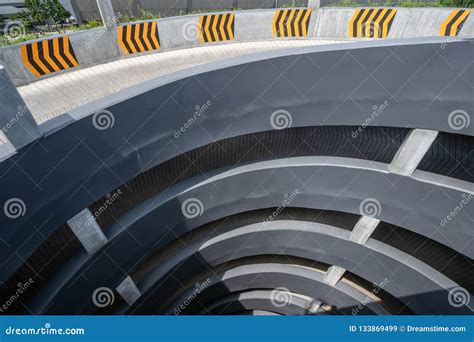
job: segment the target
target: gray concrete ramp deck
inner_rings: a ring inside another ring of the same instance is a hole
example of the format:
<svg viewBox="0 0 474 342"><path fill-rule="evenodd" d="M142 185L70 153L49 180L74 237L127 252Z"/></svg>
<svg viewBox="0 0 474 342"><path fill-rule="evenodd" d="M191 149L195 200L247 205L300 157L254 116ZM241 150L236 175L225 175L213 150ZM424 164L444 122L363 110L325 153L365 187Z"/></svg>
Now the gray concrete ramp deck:
<svg viewBox="0 0 474 342"><path fill-rule="evenodd" d="M332 44L347 41L341 40L307 39L299 40L264 41L216 45L176 50L162 53L150 54L115 61L61 74L20 87L18 89L39 125L59 115L103 97L153 78L188 68L194 66L247 54L278 49L303 47L313 45Z"/></svg>

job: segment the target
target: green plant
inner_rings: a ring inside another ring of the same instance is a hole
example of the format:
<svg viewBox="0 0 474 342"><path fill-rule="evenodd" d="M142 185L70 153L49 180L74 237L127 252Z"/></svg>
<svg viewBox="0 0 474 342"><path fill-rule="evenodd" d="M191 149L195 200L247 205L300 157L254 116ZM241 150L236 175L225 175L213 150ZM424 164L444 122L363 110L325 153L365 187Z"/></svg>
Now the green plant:
<svg viewBox="0 0 474 342"><path fill-rule="evenodd" d="M447 6L443 4L446 3L447 3L451 6L448 7L465 7L469 8L474 7L474 0L440 0L440 4L444 6Z"/></svg>
<svg viewBox="0 0 474 342"><path fill-rule="evenodd" d="M303 7L305 6L300 6L302 5L295 3L297 2L293 0L290 4L283 4L282 7L285 8L292 8L299 7Z"/></svg>
<svg viewBox="0 0 474 342"><path fill-rule="evenodd" d="M160 13L156 14L152 13L152 12L145 9L139 7L140 13L140 20L146 20L157 19L161 18L161 17Z"/></svg>
<svg viewBox="0 0 474 342"><path fill-rule="evenodd" d="M50 29L53 22L59 32L58 25L59 23L62 28L62 23L70 16L69 12L65 10L58 0L25 0L25 5L29 12L24 13L24 16L28 16L34 21L46 24Z"/></svg>
<svg viewBox="0 0 474 342"><path fill-rule="evenodd" d="M103 26L103 24L101 20L91 20L81 25L73 27L72 29L75 31L85 30Z"/></svg>
<svg viewBox="0 0 474 342"><path fill-rule="evenodd" d="M0 34L0 46L6 46L11 45L18 44L22 42L28 41L41 38L48 35L42 33L28 33L19 37L14 40L9 39L8 37L2 34Z"/></svg>
<svg viewBox="0 0 474 342"><path fill-rule="evenodd" d="M334 6L347 7L357 7L358 5L355 1L351 0L341 0L341 1L335 4L334 5Z"/></svg>
<svg viewBox="0 0 474 342"><path fill-rule="evenodd" d="M366 3L362 4L357 3L352 0L341 0L340 2L333 4L333 6L348 7L379 7L383 6L390 7L405 7L409 8L418 7L465 7L467 8L474 7L474 0L439 0L436 2L427 2L420 0L407 0L395 1L385 0L385 2L376 0L370 0Z"/></svg>
<svg viewBox="0 0 474 342"><path fill-rule="evenodd" d="M33 26L32 19L28 11L24 10L22 10L11 19L21 21L26 30L30 30L32 27Z"/></svg>

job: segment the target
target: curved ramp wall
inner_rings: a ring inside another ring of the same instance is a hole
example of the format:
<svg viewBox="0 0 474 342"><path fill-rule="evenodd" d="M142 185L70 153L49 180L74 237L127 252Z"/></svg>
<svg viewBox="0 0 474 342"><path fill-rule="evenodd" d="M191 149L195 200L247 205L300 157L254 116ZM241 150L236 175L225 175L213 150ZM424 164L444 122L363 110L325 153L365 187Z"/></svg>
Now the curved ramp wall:
<svg viewBox="0 0 474 342"><path fill-rule="evenodd" d="M152 53L211 44L278 39L328 38L337 39L364 39L380 31L380 38L399 38L440 36L443 27L457 11L466 11L463 15L464 20L453 22L457 29L449 36L474 37L474 19L469 9L422 8L416 9L394 8L322 8L317 10L299 9L253 10L195 15L122 24L116 27L100 28L63 35L52 36L48 38L0 48L0 64L4 65L16 86L24 85L39 79L75 68L85 67L142 53ZM350 28L355 22L366 34L354 35ZM28 52L33 62L24 62L29 59ZM37 50L39 57L32 57ZM66 51L70 43L70 52ZM65 47L63 52L60 43ZM361 16L356 20L358 12Z"/></svg>
<svg viewBox="0 0 474 342"><path fill-rule="evenodd" d="M321 38L337 37L350 39L359 38L372 38L369 33L371 29L377 28L380 34L386 26L387 34L384 38L392 39L397 38L427 37L436 36L456 36L465 38L474 37L474 17L471 9L437 8L411 8L382 7L378 8L323 8L318 11L314 35ZM448 24L455 29L447 34L445 29ZM393 11L391 18L389 11Z"/></svg>

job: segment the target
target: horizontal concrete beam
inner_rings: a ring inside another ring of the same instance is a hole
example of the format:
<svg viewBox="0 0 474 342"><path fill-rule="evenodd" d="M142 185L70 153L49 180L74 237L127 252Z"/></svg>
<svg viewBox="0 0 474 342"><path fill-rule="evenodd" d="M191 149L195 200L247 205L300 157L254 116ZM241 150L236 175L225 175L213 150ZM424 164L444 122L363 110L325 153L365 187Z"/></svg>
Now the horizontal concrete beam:
<svg viewBox="0 0 474 342"><path fill-rule="evenodd" d="M380 221L380 220L372 218L373 217L362 216L357 223L351 232L350 239L355 242L363 244L367 241L373 232L376 228Z"/></svg>
<svg viewBox="0 0 474 342"><path fill-rule="evenodd" d="M76 236L88 253L89 255L93 255L102 247L107 243L107 239L101 229L98 225L92 214L89 209L85 209L79 213L67 222L69 226Z"/></svg>
<svg viewBox="0 0 474 342"><path fill-rule="evenodd" d="M320 310L320 308L322 304L322 302L318 300L314 300L310 305L308 309L308 314L312 315L317 314Z"/></svg>
<svg viewBox="0 0 474 342"><path fill-rule="evenodd" d="M346 270L343 268L336 266L331 266L328 270L324 277L324 282L333 286L335 286L339 281L342 277Z"/></svg>
<svg viewBox="0 0 474 342"><path fill-rule="evenodd" d="M413 129L409 133L389 166L389 171L392 173L408 176L412 175L415 170L438 135L438 131L418 129Z"/></svg>
<svg viewBox="0 0 474 342"><path fill-rule="evenodd" d="M128 305L132 305L141 295L141 294L138 288L130 276L128 276L117 286L116 290L128 304Z"/></svg>

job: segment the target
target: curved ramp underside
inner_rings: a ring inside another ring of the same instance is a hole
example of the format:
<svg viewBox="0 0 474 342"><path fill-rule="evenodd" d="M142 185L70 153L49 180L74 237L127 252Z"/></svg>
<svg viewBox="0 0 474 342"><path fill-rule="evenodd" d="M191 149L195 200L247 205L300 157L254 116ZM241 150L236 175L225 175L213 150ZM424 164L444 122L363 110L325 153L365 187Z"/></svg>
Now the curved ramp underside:
<svg viewBox="0 0 474 342"><path fill-rule="evenodd" d="M420 39L321 46L322 40L241 43L197 48L135 57L59 75L19 88L44 135L0 164L0 173L5 186L0 195L0 204L19 198L25 207L19 215L0 216L0 281L5 284L0 293L6 299L18 284L34 278L33 286L9 310L13 313L56 314L206 314L271 315L394 314L472 314L474 286L474 125L452 120L453 116L472 112L473 44L467 40ZM98 121L98 116L106 114L106 121ZM304 47L299 49L279 50L284 47Z"/></svg>

